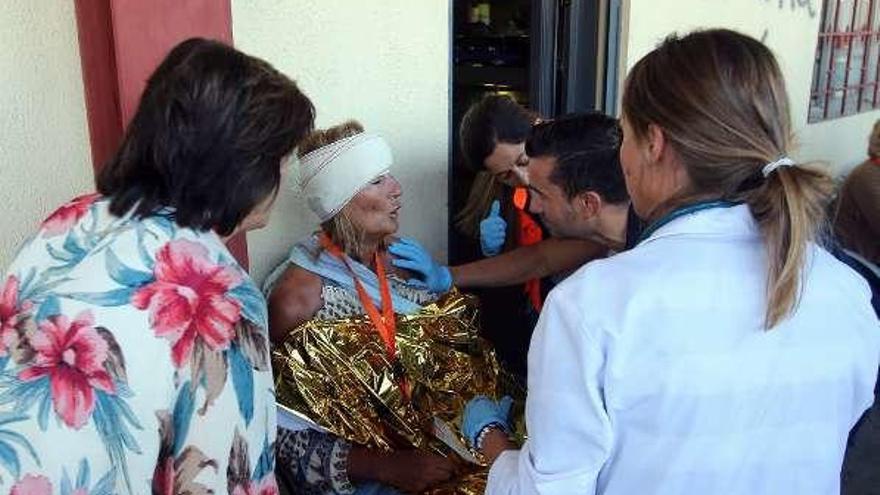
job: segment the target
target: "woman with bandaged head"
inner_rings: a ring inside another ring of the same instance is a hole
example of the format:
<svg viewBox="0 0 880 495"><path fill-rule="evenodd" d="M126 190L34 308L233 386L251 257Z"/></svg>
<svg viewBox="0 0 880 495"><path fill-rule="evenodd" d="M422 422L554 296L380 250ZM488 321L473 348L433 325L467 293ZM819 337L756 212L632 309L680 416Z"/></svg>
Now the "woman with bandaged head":
<svg viewBox="0 0 880 495"><path fill-rule="evenodd" d="M319 231L293 246L286 260L268 277L264 291L269 295L270 327L274 342L279 404L294 413L293 420L283 423L278 444L279 475L295 493L373 493L420 492L443 483L456 485L458 456L438 441L432 420L446 412L446 420L460 413L464 398L478 393L494 393L494 360L477 335L473 304L455 293L446 294L451 281L420 283L405 269L410 260L391 260L388 249L398 230L402 199L402 186L391 173L392 153L383 137L365 132L361 124L353 121L313 133L299 147L299 186L308 205L320 222ZM396 247L417 256L428 256L413 241L403 240Z"/></svg>

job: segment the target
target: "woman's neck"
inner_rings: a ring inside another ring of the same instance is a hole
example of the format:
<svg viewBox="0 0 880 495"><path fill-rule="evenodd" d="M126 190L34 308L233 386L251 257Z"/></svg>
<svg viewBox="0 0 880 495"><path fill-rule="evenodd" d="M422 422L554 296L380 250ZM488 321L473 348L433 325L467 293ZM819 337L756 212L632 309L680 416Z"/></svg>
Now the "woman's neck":
<svg viewBox="0 0 880 495"><path fill-rule="evenodd" d="M642 218L649 223L656 221L682 205L701 199L706 194L696 193L685 167L671 150L657 162L643 166L639 182L638 193L632 193L634 199L638 196L641 204L637 210Z"/></svg>
<svg viewBox="0 0 880 495"><path fill-rule="evenodd" d="M659 205L651 214L648 219L648 223L655 222L678 209L697 203L721 199L718 193L705 193L701 194L685 194L675 195Z"/></svg>
<svg viewBox="0 0 880 495"><path fill-rule="evenodd" d="M353 247L353 252L347 254L364 265L373 268L376 253L380 250L382 243L382 237L367 237L360 242L359 245Z"/></svg>

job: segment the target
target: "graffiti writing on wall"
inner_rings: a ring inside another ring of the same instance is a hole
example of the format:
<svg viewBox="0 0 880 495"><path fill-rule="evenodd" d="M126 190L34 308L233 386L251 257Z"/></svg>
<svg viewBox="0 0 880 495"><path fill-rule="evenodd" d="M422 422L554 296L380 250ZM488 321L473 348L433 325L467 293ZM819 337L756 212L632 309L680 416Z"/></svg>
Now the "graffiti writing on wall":
<svg viewBox="0 0 880 495"><path fill-rule="evenodd" d="M807 12L812 19L817 15L817 9L816 2L820 0L759 0L766 4L767 3L775 3L780 10L787 9L792 12Z"/></svg>

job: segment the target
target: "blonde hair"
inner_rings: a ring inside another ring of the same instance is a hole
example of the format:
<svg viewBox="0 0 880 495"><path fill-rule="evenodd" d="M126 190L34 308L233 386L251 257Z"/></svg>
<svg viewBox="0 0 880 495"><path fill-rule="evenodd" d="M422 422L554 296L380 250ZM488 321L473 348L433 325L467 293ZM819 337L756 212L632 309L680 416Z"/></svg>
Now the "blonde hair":
<svg viewBox="0 0 880 495"><path fill-rule="evenodd" d="M790 316L798 304L802 274L809 243L817 240L825 226L825 210L833 183L825 171L803 164L792 167L780 167L765 178L761 169L768 163L788 155L792 142L788 99L781 71L771 51L757 40L731 30L703 30L681 37L671 36L634 66L626 80L623 101L623 112L637 139L646 139L649 125L657 126L680 158L692 183L692 189L663 206L667 208L701 197L713 197L746 203L760 227L767 253L767 302L764 324L767 330Z"/></svg>
<svg viewBox="0 0 880 495"><path fill-rule="evenodd" d="M479 224L489 212L492 202L497 199L501 199L504 186L496 180L493 174L484 170L477 172L471 186L465 206L455 218L456 228L465 235L474 238L479 238Z"/></svg>
<svg viewBox="0 0 880 495"><path fill-rule="evenodd" d="M364 240L364 233L350 218L348 214L348 204L340 212L321 224L321 228L330 238L336 244L347 254L358 256ZM299 145L297 149L297 156L300 158L317 149L349 137L365 132L363 125L356 120L348 120L338 125L325 129L318 129L307 136Z"/></svg>
<svg viewBox="0 0 880 495"><path fill-rule="evenodd" d="M348 204L341 211L328 220L321 224L322 231L326 233L334 243L346 253L360 258L361 248L363 244L365 236L364 232L352 221L348 215Z"/></svg>
<svg viewBox="0 0 880 495"><path fill-rule="evenodd" d="M880 158L880 118L875 123L871 134L869 138L868 153L869 157L874 158Z"/></svg>

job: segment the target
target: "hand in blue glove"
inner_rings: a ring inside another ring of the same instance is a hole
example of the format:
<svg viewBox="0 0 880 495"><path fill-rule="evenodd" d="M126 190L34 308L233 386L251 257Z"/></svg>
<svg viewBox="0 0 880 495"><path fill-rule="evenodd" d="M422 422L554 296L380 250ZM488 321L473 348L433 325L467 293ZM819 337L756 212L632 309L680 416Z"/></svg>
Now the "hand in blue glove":
<svg viewBox="0 0 880 495"><path fill-rule="evenodd" d="M420 279L411 279L406 282L411 286L428 290L435 293L447 292L452 286L452 278L450 270L445 266L438 264L424 248L412 239L403 238L389 246L388 250L394 257L392 264L397 267L412 271L418 275Z"/></svg>
<svg viewBox="0 0 880 495"><path fill-rule="evenodd" d="M508 419L513 401L511 397L507 396L502 397L498 402L482 395L475 397L466 404L462 418L461 431L472 447L476 446L477 437L483 428L492 423L498 423L507 432L511 431Z"/></svg>
<svg viewBox="0 0 880 495"><path fill-rule="evenodd" d="M505 241L507 224L500 214L500 203L498 199L492 203L489 215L480 222L480 242L483 255L488 257L496 255L500 253Z"/></svg>

